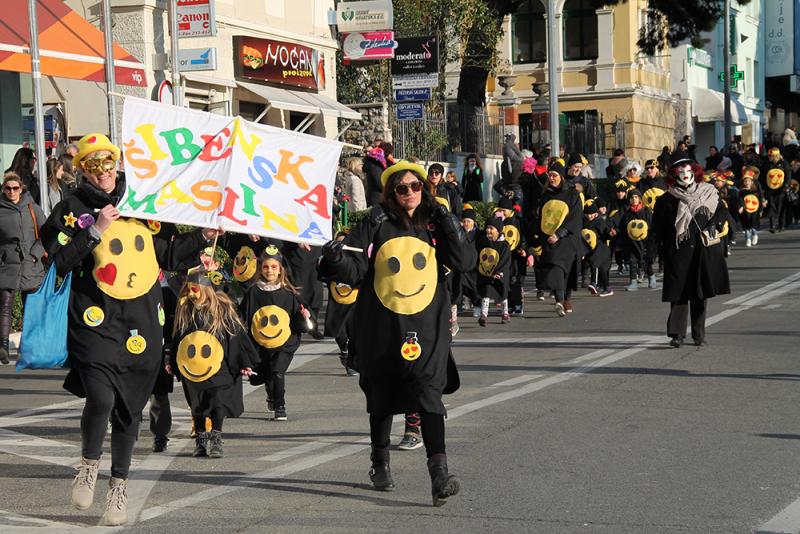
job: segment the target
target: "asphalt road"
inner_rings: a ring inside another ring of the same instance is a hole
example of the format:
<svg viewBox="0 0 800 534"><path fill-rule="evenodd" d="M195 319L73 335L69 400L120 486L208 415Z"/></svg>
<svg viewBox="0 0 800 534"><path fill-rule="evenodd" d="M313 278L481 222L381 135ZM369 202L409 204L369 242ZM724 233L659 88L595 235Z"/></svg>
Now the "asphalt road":
<svg viewBox="0 0 800 534"><path fill-rule="evenodd" d="M446 399L449 464L462 480L462 492L442 508L432 508L424 451L392 452L392 467L397 489L389 494L369 489L367 418L357 380L344 376L332 343L304 343L287 378L288 422L266 421L263 390L247 389L244 416L225 423L225 458L218 460L192 458L188 415L180 388L172 395L175 423L168 453L152 455L146 421L136 450L130 485L131 523L123 530L142 533L283 532L371 532L713 533L800 532L800 421L798 415L800 284L800 229L772 236L764 232L757 248L736 247L729 261L734 294L710 300L708 346L670 349L664 331L668 306L660 302L660 291L624 292L625 279L611 275L617 294L604 300L583 292L574 299L575 312L562 320L554 315L552 302L527 301L526 316L503 326L495 315L484 329L471 316L463 317L454 352L460 368L463 388ZM63 371L16 372L9 366L0 368L0 532L111 531L96 526L103 511L108 463L99 483L95 505L85 513L70 508L68 497L73 468L79 456L79 419L82 402L60 389ZM393 435L396 443L402 431L398 421Z"/></svg>

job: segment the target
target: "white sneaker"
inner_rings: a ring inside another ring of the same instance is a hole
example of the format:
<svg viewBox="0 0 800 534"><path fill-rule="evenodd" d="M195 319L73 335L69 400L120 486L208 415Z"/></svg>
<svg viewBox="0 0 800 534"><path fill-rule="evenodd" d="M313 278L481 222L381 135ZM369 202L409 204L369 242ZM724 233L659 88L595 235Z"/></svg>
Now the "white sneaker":
<svg viewBox="0 0 800 534"><path fill-rule="evenodd" d="M746 241L745 247L750 247L752 246L752 242L751 238L748 237Z"/></svg>
<svg viewBox="0 0 800 534"><path fill-rule="evenodd" d="M752 244L753 246L757 245L758 241L758 234L754 234L752 237Z"/></svg>

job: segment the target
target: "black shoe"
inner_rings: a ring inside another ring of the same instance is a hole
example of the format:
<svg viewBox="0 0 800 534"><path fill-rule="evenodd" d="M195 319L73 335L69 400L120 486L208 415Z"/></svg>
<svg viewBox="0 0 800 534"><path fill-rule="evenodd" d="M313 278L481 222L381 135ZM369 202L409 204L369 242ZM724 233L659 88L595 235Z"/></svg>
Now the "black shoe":
<svg viewBox="0 0 800 534"><path fill-rule="evenodd" d="M694 339L694 344L699 347L699 346L703 346L707 345L707 342L703 339Z"/></svg>
<svg viewBox="0 0 800 534"><path fill-rule="evenodd" d="M163 452L167 449L169 441L170 441L168 437L164 435L156 435L153 442L152 451L155 453L159 453Z"/></svg>
<svg viewBox="0 0 800 534"><path fill-rule="evenodd" d="M288 419L287 413L285 408L284 406L280 406L275 408L275 413L274 420L277 421L287 421Z"/></svg>
<svg viewBox="0 0 800 534"><path fill-rule="evenodd" d="M10 363L9 354L9 338L3 338L0 342L0 364L4 365L8 365Z"/></svg>
<svg viewBox="0 0 800 534"><path fill-rule="evenodd" d="M379 449L373 446L371 456L371 467L369 475L374 488L379 491L393 491L395 487L390 468L389 447Z"/></svg>
<svg viewBox="0 0 800 534"><path fill-rule="evenodd" d="M770 228L769 231L769 233L774 234L776 232L774 228Z"/></svg>
<svg viewBox="0 0 800 534"><path fill-rule="evenodd" d="M676 348L680 348L681 347L683 343L683 339L680 337L672 337L669 343L672 347Z"/></svg>
<svg viewBox="0 0 800 534"><path fill-rule="evenodd" d="M427 465L431 479L432 489L432 498L433 506L438 507L446 504L448 497L458 494L460 490L460 481L455 475L449 474L445 454L434 454L428 460Z"/></svg>
<svg viewBox="0 0 800 534"><path fill-rule="evenodd" d="M207 457L207 445L209 438L209 432L199 432L195 440L196 445L192 455L194 457Z"/></svg>
<svg viewBox="0 0 800 534"><path fill-rule="evenodd" d="M309 332L309 333L313 339L317 340L321 340L324 338L324 334L318 330L314 329Z"/></svg>
<svg viewBox="0 0 800 534"><path fill-rule="evenodd" d="M221 431L212 430L209 438L206 445L207 449L207 456L210 458L222 458L223 454L222 443L223 443Z"/></svg>

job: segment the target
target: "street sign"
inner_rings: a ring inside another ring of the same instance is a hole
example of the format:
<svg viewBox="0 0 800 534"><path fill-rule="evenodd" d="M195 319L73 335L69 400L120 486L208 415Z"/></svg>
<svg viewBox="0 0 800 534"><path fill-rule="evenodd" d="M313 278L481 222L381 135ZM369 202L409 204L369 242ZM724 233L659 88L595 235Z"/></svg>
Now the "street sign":
<svg viewBox="0 0 800 534"><path fill-rule="evenodd" d="M427 87L426 88L404 89L397 89L395 92L395 100L398 102L412 102L427 101L431 99L431 88Z"/></svg>
<svg viewBox="0 0 800 534"><path fill-rule="evenodd" d="M424 115L424 108L422 103L408 103L402 104L396 104L396 116L397 120L406 120L423 119Z"/></svg>
<svg viewBox="0 0 800 534"><path fill-rule="evenodd" d="M434 73L430 74L410 75L392 77L392 88L396 90L401 89L406 89L429 88L438 86L439 82L439 78L438 73Z"/></svg>
<svg viewBox="0 0 800 534"><path fill-rule="evenodd" d="M738 81L742 81L745 79L745 75L744 71L739 71L736 64L732 64L730 67L731 80L730 82L731 88L738 88ZM726 77L724 71L719 73L718 78L719 76L720 81L724 82Z"/></svg>
<svg viewBox="0 0 800 534"><path fill-rule="evenodd" d="M195 37L212 37L216 35L216 27L214 5L214 0L177 0L177 8L178 38Z"/></svg>
<svg viewBox="0 0 800 534"><path fill-rule="evenodd" d="M217 69L217 59L216 48L210 47L211 48L188 49L179 49L180 72L193 71L205 71Z"/></svg>
<svg viewBox="0 0 800 534"><path fill-rule="evenodd" d="M393 77L426 74L439 74L439 57L438 40L436 36L426 36L423 37L398 38L394 58L391 63L391 72Z"/></svg>

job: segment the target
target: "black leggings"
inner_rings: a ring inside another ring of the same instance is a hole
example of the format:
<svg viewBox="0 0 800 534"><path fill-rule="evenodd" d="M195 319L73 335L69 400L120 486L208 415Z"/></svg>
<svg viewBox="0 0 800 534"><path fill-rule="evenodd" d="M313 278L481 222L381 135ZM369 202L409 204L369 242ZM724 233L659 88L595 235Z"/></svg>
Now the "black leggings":
<svg viewBox="0 0 800 534"><path fill-rule="evenodd" d="M12 318L13 306L16 291L8 289L0 289L0 339L8 339L10 333ZM24 291L22 294L23 305L30 291Z"/></svg>
<svg viewBox="0 0 800 534"><path fill-rule="evenodd" d="M134 447L138 432L140 422L138 416L129 424L124 423L119 416L119 409L114 388L101 373L86 373L81 372L80 376L86 395L86 400L81 419L82 457L95 460L101 458L103 442L110 418L112 426L111 439L111 453L112 457L111 474L114 478L127 479Z"/></svg>
<svg viewBox="0 0 800 534"><path fill-rule="evenodd" d="M268 399L271 401L276 408L285 408L285 374L281 372L272 372L269 376L265 384Z"/></svg>
<svg viewBox="0 0 800 534"><path fill-rule="evenodd" d="M420 414L422 435L428 459L435 454L445 454L445 430L444 415L421 411ZM372 446L376 448L387 448L390 444L390 436L393 416L391 414L387 415L382 415L370 414L369 418L370 426L370 437Z"/></svg>

